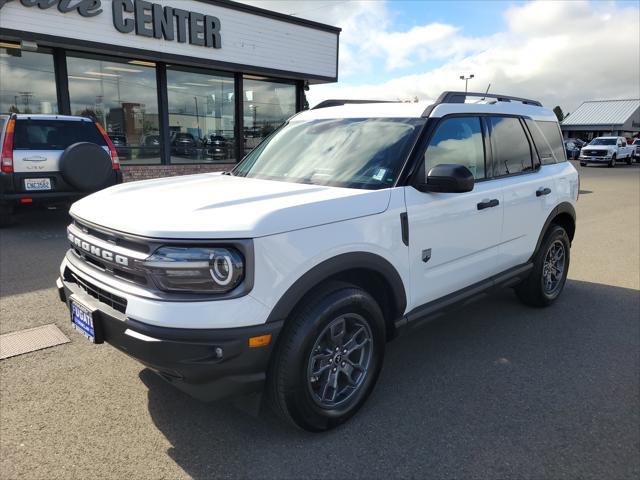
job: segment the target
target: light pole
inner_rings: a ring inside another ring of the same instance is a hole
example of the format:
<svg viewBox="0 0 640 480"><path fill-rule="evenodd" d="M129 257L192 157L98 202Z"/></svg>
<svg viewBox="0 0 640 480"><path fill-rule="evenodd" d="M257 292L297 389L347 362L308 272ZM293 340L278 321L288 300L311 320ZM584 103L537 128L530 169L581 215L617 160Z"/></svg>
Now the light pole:
<svg viewBox="0 0 640 480"><path fill-rule="evenodd" d="M465 94L467 93L468 89L468 80L473 79L475 75L471 74L467 77L465 75L461 75L460 78L460 79L465 81Z"/></svg>

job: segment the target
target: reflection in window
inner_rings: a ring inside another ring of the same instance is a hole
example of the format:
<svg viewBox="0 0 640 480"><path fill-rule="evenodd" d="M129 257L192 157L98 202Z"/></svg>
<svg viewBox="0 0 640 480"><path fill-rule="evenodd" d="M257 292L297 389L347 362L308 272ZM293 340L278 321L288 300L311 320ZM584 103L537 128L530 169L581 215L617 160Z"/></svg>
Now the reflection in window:
<svg viewBox="0 0 640 480"><path fill-rule="evenodd" d="M47 53L23 51L17 43L14 48L8 48L14 44L10 42L1 42L0 53L0 113L21 113L44 114L58 113L53 56Z"/></svg>
<svg viewBox="0 0 640 480"><path fill-rule="evenodd" d="M494 176L501 176L518 173L525 171L531 171L533 168L530 145L519 119L511 117L489 117L488 120L492 129L491 137L491 141L494 164Z"/></svg>
<svg viewBox="0 0 640 480"><path fill-rule="evenodd" d="M160 164L160 145L155 66L151 62L129 61L94 56L80 57L67 56L67 62L69 89L72 114L92 118L104 126L118 152L121 163L150 164Z"/></svg>
<svg viewBox="0 0 640 480"><path fill-rule="evenodd" d="M235 123L234 80L232 76L224 76L206 73L197 73L191 70L168 67L167 73L171 163L194 163L227 162L236 160L234 131Z"/></svg>
<svg viewBox="0 0 640 480"><path fill-rule="evenodd" d="M560 130L557 122L549 121L534 121L526 118L526 123L532 136L543 165L565 161L565 149L563 145L563 141ZM576 147L572 144L572 148Z"/></svg>
<svg viewBox="0 0 640 480"><path fill-rule="evenodd" d="M425 176L435 166L441 164L457 164L466 166L472 173L477 180L485 177L485 161L483 141L479 117L462 117L447 119L440 123L430 142L425 154Z"/></svg>
<svg viewBox="0 0 640 480"><path fill-rule="evenodd" d="M296 85L254 79L246 76L243 81L244 92L244 136L245 154L257 146L264 138L280 126L291 116L296 113Z"/></svg>

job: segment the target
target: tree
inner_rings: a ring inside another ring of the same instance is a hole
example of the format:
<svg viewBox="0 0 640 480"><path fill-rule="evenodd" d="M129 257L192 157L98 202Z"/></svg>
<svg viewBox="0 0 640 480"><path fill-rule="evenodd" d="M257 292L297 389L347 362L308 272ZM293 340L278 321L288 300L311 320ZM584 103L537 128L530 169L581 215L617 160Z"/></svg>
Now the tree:
<svg viewBox="0 0 640 480"><path fill-rule="evenodd" d="M557 118L560 123L565 117L565 116L560 106L557 106L553 108L553 111Z"/></svg>

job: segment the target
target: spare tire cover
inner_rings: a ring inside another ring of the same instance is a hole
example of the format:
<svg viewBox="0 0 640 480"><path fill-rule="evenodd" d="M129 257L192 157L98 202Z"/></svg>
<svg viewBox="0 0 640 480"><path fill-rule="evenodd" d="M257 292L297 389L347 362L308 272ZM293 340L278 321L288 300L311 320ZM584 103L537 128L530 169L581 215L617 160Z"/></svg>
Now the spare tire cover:
<svg viewBox="0 0 640 480"><path fill-rule="evenodd" d="M99 190L107 186L113 178L113 165L109 154L101 147L96 144L87 142L80 142L71 145L64 151L60 159L60 169L64 179L71 185L81 191L86 192L90 192Z"/></svg>

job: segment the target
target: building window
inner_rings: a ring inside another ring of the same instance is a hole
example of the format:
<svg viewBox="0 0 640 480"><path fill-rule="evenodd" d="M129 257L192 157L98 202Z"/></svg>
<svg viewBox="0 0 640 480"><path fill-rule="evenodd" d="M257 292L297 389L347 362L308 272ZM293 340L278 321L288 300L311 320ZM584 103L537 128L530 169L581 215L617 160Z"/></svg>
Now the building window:
<svg viewBox="0 0 640 480"><path fill-rule="evenodd" d="M244 145L246 154L259 144L261 140L275 130L291 116L296 113L296 87L292 84L261 80L251 76L245 76L243 80L244 96Z"/></svg>
<svg viewBox="0 0 640 480"><path fill-rule="evenodd" d="M68 54L67 64L70 100L72 114L93 118L104 126L109 136L116 147L122 164L160 164L161 159L155 64L151 62L132 60L126 60L88 55L79 56Z"/></svg>
<svg viewBox="0 0 640 480"><path fill-rule="evenodd" d="M53 114L58 113L56 87L53 55L44 51L35 52L22 50L19 43L0 41L0 113L14 113Z"/></svg>
<svg viewBox="0 0 640 480"><path fill-rule="evenodd" d="M235 124L234 81L233 76L168 66L167 75L168 103L171 163L194 163L233 162L237 158L234 131Z"/></svg>

